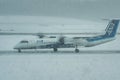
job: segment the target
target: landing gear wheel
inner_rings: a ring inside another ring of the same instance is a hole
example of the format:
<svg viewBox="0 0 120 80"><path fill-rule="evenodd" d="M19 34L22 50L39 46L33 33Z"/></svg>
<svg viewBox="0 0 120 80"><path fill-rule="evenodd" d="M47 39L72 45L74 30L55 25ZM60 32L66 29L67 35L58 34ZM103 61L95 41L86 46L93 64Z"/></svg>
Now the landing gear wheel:
<svg viewBox="0 0 120 80"><path fill-rule="evenodd" d="M54 52L57 52L59 50L57 48L53 48Z"/></svg>
<svg viewBox="0 0 120 80"><path fill-rule="evenodd" d="M79 53L79 50L77 44L75 47L75 52L78 53Z"/></svg>
<svg viewBox="0 0 120 80"><path fill-rule="evenodd" d="M79 49L75 49L75 52L78 53L79 53Z"/></svg>
<svg viewBox="0 0 120 80"><path fill-rule="evenodd" d="M21 51L21 49L18 49L19 54Z"/></svg>

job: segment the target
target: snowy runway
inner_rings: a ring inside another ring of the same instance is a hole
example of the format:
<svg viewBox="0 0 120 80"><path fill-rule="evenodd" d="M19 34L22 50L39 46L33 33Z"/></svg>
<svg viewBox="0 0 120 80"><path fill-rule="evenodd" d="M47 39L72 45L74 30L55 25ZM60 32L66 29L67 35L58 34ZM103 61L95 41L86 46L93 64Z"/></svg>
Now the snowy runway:
<svg viewBox="0 0 120 80"><path fill-rule="evenodd" d="M49 51L48 53L44 51L44 53L40 52L36 53L37 52L32 53L26 52L28 51L21 53L17 53L13 51L9 52L5 51L4 52L0 52L0 80L39 80L103 80L119 80L120 76L119 77L120 71L120 56L119 51L117 54L112 52L111 53L107 52L107 53L100 52L88 51L91 53L87 53L87 51L81 51L84 53L78 54L69 53L69 51L65 53L61 52L51 54Z"/></svg>
<svg viewBox="0 0 120 80"><path fill-rule="evenodd" d="M74 52L74 48L70 49L59 49L57 53L54 53L52 49L46 50L22 50L22 53L18 53L17 50L13 50L14 46L20 41L26 39L24 40L34 39L32 40L36 39L36 36L15 36L17 35L11 36L7 36L1 35L0 38L0 80L119 80L120 78L120 36L118 35L116 36L116 40L100 45L94 47L84 48L78 48L80 49L80 53L76 53ZM16 30L20 30L25 32L29 27L29 31L33 32L33 30L35 27L36 26L36 29L35 30L41 32L42 31L48 31L48 30L53 32L54 31L59 32L57 31L72 32L79 32L83 31L84 33L84 29L85 29L89 30L90 29L94 29L91 32L99 30L99 27L101 31L102 29L103 31L104 27L98 26L89 27L89 29L88 28L88 23L86 26L80 27L79 26L79 25L75 27L71 26L68 25L65 29L65 26L64 28L60 26L56 26L44 27L46 26L40 27L39 25L31 25L31 24L23 26L24 25L18 25L16 24L9 27L6 25L6 29L11 29L11 27ZM5 26L3 26L4 27L5 29ZM17 28L15 27L18 26Z"/></svg>
<svg viewBox="0 0 120 80"><path fill-rule="evenodd" d="M8 50L4 51L0 51L0 55L18 55L16 54L20 55L19 54L23 55L28 54L52 54L50 55L54 54L58 55L56 54L60 55L58 54L64 54L62 55L67 54L92 54L90 55L95 54L120 54L120 50L82 50L78 53L74 53L76 52L70 50L69 52L69 50L67 51L63 50L65 51L61 51L55 52L51 50L38 50L36 51L32 50L34 51L29 50L25 51L25 50L20 53L16 51L11 51L13 50L9 51L11 50Z"/></svg>

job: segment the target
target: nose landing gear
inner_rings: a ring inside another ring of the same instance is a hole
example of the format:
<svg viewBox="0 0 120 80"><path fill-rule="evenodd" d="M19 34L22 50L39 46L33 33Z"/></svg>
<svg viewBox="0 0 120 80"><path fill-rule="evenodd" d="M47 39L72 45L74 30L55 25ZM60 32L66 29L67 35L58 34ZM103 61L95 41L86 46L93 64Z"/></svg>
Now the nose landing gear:
<svg viewBox="0 0 120 80"><path fill-rule="evenodd" d="M59 50L57 48L53 48L53 51L56 52Z"/></svg>
<svg viewBox="0 0 120 80"><path fill-rule="evenodd" d="M75 52L78 53L79 53L79 50L77 44L75 47Z"/></svg>
<svg viewBox="0 0 120 80"><path fill-rule="evenodd" d="M79 53L79 49L75 49L75 52L78 53Z"/></svg>
<svg viewBox="0 0 120 80"><path fill-rule="evenodd" d="M18 49L19 54L21 51L21 49Z"/></svg>

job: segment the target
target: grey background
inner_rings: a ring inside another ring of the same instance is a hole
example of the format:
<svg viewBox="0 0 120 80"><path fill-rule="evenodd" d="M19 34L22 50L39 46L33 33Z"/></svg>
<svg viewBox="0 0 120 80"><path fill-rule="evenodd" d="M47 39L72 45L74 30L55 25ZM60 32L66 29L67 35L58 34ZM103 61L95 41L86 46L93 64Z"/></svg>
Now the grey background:
<svg viewBox="0 0 120 80"><path fill-rule="evenodd" d="M52 16L67 17L83 19L90 19L107 18L119 18L120 16L120 10L119 12L120 5L120 1L118 0L0 0L0 15L21 15L38 16Z"/></svg>

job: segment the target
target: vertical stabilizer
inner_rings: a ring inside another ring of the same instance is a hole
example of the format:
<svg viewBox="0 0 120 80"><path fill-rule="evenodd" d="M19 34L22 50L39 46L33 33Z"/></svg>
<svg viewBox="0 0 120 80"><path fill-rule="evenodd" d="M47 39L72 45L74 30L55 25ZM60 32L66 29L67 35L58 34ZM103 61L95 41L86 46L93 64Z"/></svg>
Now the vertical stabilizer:
<svg viewBox="0 0 120 80"><path fill-rule="evenodd" d="M119 23L119 20L115 19L114 19L110 20L110 21L106 29L106 33L105 33L104 37L114 37L116 34Z"/></svg>

